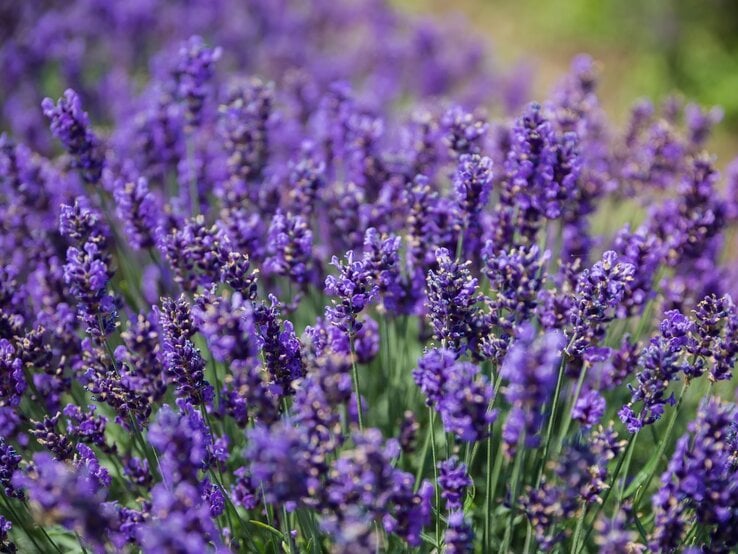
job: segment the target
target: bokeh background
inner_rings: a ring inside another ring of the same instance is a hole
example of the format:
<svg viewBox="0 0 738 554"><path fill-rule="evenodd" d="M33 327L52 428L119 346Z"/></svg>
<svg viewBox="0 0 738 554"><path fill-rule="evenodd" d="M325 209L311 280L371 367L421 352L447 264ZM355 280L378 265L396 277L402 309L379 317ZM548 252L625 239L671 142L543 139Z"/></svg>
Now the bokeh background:
<svg viewBox="0 0 738 554"><path fill-rule="evenodd" d="M608 114L616 124L622 123L635 99L646 97L657 101L673 93L678 93L705 106L721 106L724 111L724 120L716 129L710 148L719 156L719 166L723 166L738 153L738 0L567 0L552 2L535 0L395 0L396 5L419 14L441 14L445 17L464 16L485 40L497 64L503 67L520 62L527 64L533 77L533 96L542 99L566 70L572 57L585 51L602 63L601 98Z"/></svg>

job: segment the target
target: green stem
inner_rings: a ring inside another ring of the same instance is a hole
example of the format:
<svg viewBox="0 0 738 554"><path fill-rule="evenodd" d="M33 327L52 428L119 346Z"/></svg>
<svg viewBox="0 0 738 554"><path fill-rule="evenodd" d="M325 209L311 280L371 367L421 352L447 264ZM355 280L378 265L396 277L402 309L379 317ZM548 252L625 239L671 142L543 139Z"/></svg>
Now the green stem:
<svg viewBox="0 0 738 554"><path fill-rule="evenodd" d="M580 510L581 508L581 515L578 519L573 538L572 545L576 550L583 527L584 520L586 515L586 506L583 501Z"/></svg>
<svg viewBox="0 0 738 554"><path fill-rule="evenodd" d="M415 480L415 493L419 488L424 471L426 461L429 448L430 448L431 438L433 432L433 428L429 423L422 451L421 452L418 469L416 473Z"/></svg>
<svg viewBox="0 0 738 554"><path fill-rule="evenodd" d="M526 554L530 553L530 548L532 543L532 539L533 531L532 526L529 520L528 520L526 528L526 533L525 540L523 548L523 552Z"/></svg>
<svg viewBox="0 0 738 554"><path fill-rule="evenodd" d="M352 373L354 384L354 390L356 398L359 429L363 431L364 427L363 422L363 412L361 396L361 392L355 351L353 336L350 336L350 346L352 362Z"/></svg>
<svg viewBox="0 0 738 554"><path fill-rule="evenodd" d="M558 373L554 396L550 407L550 411L542 455L539 464L535 485L536 489L540 485L548 454L552 437L553 427L562 386L564 372L566 364L566 353L562 351L562 356Z"/></svg>
<svg viewBox="0 0 738 554"><path fill-rule="evenodd" d="M274 528L272 519L271 514L271 507L267 502L265 496L264 487L263 489L263 482L261 485L262 499L264 504L265 510L265 514L267 521L268 527L279 535L283 535L281 532ZM277 545L275 545L273 540L270 536L270 542L275 554L279 554L279 549ZM264 525L260 522L252 521L252 523Z"/></svg>
<svg viewBox="0 0 738 554"><path fill-rule="evenodd" d="M681 389L677 403L674 407L664 436L660 444L655 458L658 460L662 457L669 442L679 413L679 409L682 403L686 391L689 385L689 380L685 380ZM637 510L638 506L650 484L659 467L658 461L650 473L641 489L639 494L637 494L633 504L633 511Z"/></svg>
<svg viewBox="0 0 738 554"><path fill-rule="evenodd" d="M466 228L466 224L463 229L462 229L460 233L457 241L456 256L457 259L460 260L463 252L464 234L465 236Z"/></svg>
<svg viewBox="0 0 738 554"><path fill-rule="evenodd" d="M492 443L494 438L493 431L493 424L488 427L489 436L487 442L486 459L485 500L485 515L483 545L483 552L489 552L491 539L491 511L494 498L501 469L502 461L502 454L500 450L499 441L496 453L494 467L492 465ZM501 381L501 371L495 379L494 389L494 393L490 407L491 410L498 396ZM491 366L489 369L489 375L491 379L493 373Z"/></svg>
<svg viewBox="0 0 738 554"><path fill-rule="evenodd" d="M282 513L284 522L283 523L285 527L284 536L286 541L289 545L289 550L290 554L295 554L296 550L292 536L290 532L290 527L288 514L285 506L283 505L282 509Z"/></svg>
<svg viewBox="0 0 738 554"><path fill-rule="evenodd" d="M441 510L440 501L440 494L438 480L438 473L436 449L435 430L435 413L433 408L429 407L431 444L434 481L435 503L436 510L435 525L435 535L436 545L440 545L440 514Z"/></svg>
<svg viewBox="0 0 738 554"><path fill-rule="evenodd" d="M491 536L491 508L493 500L493 496L494 492L492 486L492 443L493 439L492 432L492 426L490 425L490 433L487 442L487 450L485 490L485 518L484 525L483 548L483 552L489 552L489 544ZM494 464L497 470L499 476L499 464Z"/></svg>
<svg viewBox="0 0 738 554"><path fill-rule="evenodd" d="M580 372L580 375L576 385L573 399L569 407L564 414L564 421L561 427L554 455L560 452L572 421L572 411L581 394L581 392L587 371L587 366L585 365Z"/></svg>
<svg viewBox="0 0 738 554"><path fill-rule="evenodd" d="M212 356L210 359L210 365L214 380L215 384L216 393L216 397L218 401L218 406L222 408L221 390L221 386L218 374L217 368L218 364Z"/></svg>
<svg viewBox="0 0 738 554"><path fill-rule="evenodd" d="M80 546L81 550L83 554L88 554L88 552L84 545L81 537L78 532L75 531L74 534Z"/></svg>
<svg viewBox="0 0 738 554"><path fill-rule="evenodd" d="M516 449L514 463L510 482L511 488L511 494L510 498L511 506L507 525L506 527L500 552L509 552L509 548L514 524L518 492L518 483L522 466L526 451L524 445L525 434L523 433L519 438Z"/></svg>
<svg viewBox="0 0 738 554"><path fill-rule="evenodd" d="M25 524L25 520L20 518L15 510L7 498L4 493L1 495L9 513L11 514L13 518L15 523L19 524L27 536L36 548L38 552L43 552L43 551L37 542L33 534L26 528ZM51 543L60 554L61 554L61 550L49 539Z"/></svg>
<svg viewBox="0 0 738 554"><path fill-rule="evenodd" d="M629 449L624 464L624 478L622 479L619 493L617 501L617 510L622 503L625 489L626 485L627 477L629 474L630 466L634 450L635 450L635 444L638 438L639 432L636 432L632 440L633 444L633 447ZM617 513L616 509L615 513Z"/></svg>
<svg viewBox="0 0 738 554"><path fill-rule="evenodd" d="M149 464L149 469L154 477L154 468L156 467L165 485L169 488L160 465L158 457L154 448L147 448L147 444L144 440L140 429L136 420L129 411L128 417L133 433L134 443L137 442L140 452L147 460ZM120 374L113 351L107 338L103 338L102 342L112 365L114 372L118 377ZM101 335L105 337L100 320L99 320Z"/></svg>
<svg viewBox="0 0 738 554"><path fill-rule="evenodd" d="M594 525L599 515L607 501L616 482L625 459L627 457L635 442L635 437L637 437L638 433L630 436L624 452L619 458L609 485L603 494L602 502L598 504L597 508L588 526L582 542L582 546L586 545L588 539L594 527ZM573 544L573 548L572 552L575 554L579 553L579 545ZM585 517L586 513L582 516Z"/></svg>

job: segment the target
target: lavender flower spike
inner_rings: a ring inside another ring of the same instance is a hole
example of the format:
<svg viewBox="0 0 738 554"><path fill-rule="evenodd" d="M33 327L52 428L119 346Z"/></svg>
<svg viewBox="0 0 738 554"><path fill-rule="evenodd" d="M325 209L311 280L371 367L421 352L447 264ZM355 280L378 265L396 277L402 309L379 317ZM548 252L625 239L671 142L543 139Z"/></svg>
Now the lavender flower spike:
<svg viewBox="0 0 738 554"><path fill-rule="evenodd" d="M42 103L43 113L50 119L52 132L62 143L72 157L74 166L79 170L85 182L89 184L98 184L101 176L104 163L104 152L101 142L91 129L87 113L83 111L79 96L73 89L67 89L55 106L52 99L46 97Z"/></svg>

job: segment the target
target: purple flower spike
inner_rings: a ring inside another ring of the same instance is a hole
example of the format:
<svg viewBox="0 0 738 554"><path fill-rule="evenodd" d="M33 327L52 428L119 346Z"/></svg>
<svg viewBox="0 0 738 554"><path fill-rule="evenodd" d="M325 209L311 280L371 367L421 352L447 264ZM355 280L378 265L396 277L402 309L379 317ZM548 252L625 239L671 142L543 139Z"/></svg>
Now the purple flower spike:
<svg viewBox="0 0 738 554"><path fill-rule="evenodd" d="M472 319L476 309L476 304L481 298L478 292L478 280L471 275L470 268L470 262L460 263L452 259L447 249L441 247L435 251L438 269L429 271L426 280L426 306L429 312L428 316L434 331L434 338L444 346L458 352L463 350L465 341L471 333Z"/></svg>
<svg viewBox="0 0 738 554"><path fill-rule="evenodd" d="M332 263L339 271L338 276L330 275L325 279L325 292L332 297L332 306L326 309L326 317L328 321L350 336L356 335L362 324L357 320L357 316L370 303L375 299L378 293L378 287L373 276L372 269L366 260L354 260L354 253L351 251L346 254L345 264L334 257Z"/></svg>
<svg viewBox="0 0 738 554"><path fill-rule="evenodd" d="M572 418L576 421L580 422L584 427L590 427L598 423L605 411L606 407L606 401L596 390L589 390L582 394L575 404L572 410Z"/></svg>
<svg viewBox="0 0 738 554"><path fill-rule="evenodd" d="M444 534L445 552L449 554L468 554L473 552L474 533L472 527L465 517L463 511L457 511L450 514L448 518L448 526Z"/></svg>
<svg viewBox="0 0 738 554"><path fill-rule="evenodd" d="M182 44L179 50L177 62L172 72L176 87L176 96L185 104L188 123L195 128L201 124L201 117L205 101L208 95L208 87L214 75L214 67L221 54L221 48L210 48L206 46L202 38L198 36L193 36Z"/></svg>
<svg viewBox="0 0 738 554"><path fill-rule="evenodd" d="M50 119L52 132L62 143L72 157L74 165L80 172L85 182L89 184L99 184L104 163L104 152L101 143L91 128L87 114L83 111L80 98L74 90L68 88L55 106L51 98L46 98L42 103L43 114Z"/></svg>
<svg viewBox="0 0 738 554"><path fill-rule="evenodd" d="M478 117L474 114L468 112L459 106L452 106L442 117L441 124L445 132L444 140L447 145L452 156L457 157L467 154L479 154L482 149L484 139L488 130L489 126L482 118Z"/></svg>
<svg viewBox="0 0 738 554"><path fill-rule="evenodd" d="M162 333L162 338L164 366L168 374L177 387L177 395L181 398L188 399L196 405L209 402L213 397L213 388L205 379L205 361L191 339L195 332L190 312L190 308L183 295L176 300L169 298L163 300L162 306L159 310L159 323Z"/></svg>
<svg viewBox="0 0 738 554"><path fill-rule="evenodd" d="M485 376L481 375L478 367L472 363L456 361L454 352L446 349L433 349L424 354L418 362L418 366L413 372L413 379L425 395L427 405L436 409L440 414L446 431L453 433L462 440L470 442L481 440L488 435L488 426L496 419L496 412L488 410L493 395L493 391Z"/></svg>
<svg viewBox="0 0 738 554"><path fill-rule="evenodd" d="M689 432L679 439L667 469L661 477L661 487L652 500L655 515L654 530L649 547L655 551L674 551L683 544L683 536L695 520L709 530L702 539L704 548L714 551L729 551L738 545L738 535L735 524L738 520L738 485L735 462L736 446L735 431L738 421L735 405L724 403L714 398L703 400L695 419L689 426Z"/></svg>
<svg viewBox="0 0 738 554"><path fill-rule="evenodd" d="M635 432L643 426L656 422L663 414L666 404L674 404L673 396L666 397L666 391L669 384L678 377L679 372L683 372L687 375L699 373L700 360L693 364L684 361L683 356L686 352L691 341L689 334L694 325L685 316L677 311L668 311L660 327L661 333L652 339L641 352L638 362L640 369L634 384L629 385L632 395L631 401L619 411L619 416L630 432ZM642 402L641 412L637 415L632 406L637 402Z"/></svg>
<svg viewBox="0 0 738 554"><path fill-rule="evenodd" d="M472 483L468 473L466 464L460 462L456 456L454 456L438 464L439 474L438 479L442 497L445 501L447 510L451 512L462 509L466 490Z"/></svg>
<svg viewBox="0 0 738 554"><path fill-rule="evenodd" d="M160 216L155 196L149 189L148 183L145 178L141 177L135 180L116 182L114 192L118 217L124 222L126 233L133 248L140 249L152 248L156 243L154 232L159 226Z"/></svg>
<svg viewBox="0 0 738 554"><path fill-rule="evenodd" d="M502 376L509 382L504 391L505 398L513 406L503 428L503 439L508 456L513 456L520 440L524 435L524 445L528 447L538 446L539 434L544 415L541 408L547 404L553 394L565 339L562 334L550 330L537 338L533 326L524 326L519 333L519 339L510 349L501 367Z"/></svg>
<svg viewBox="0 0 738 554"><path fill-rule="evenodd" d="M304 286L314 280L315 273L313 265L313 235L306 221L300 215L286 214L279 211L274 216L268 232L268 243L267 256L264 263L264 270L266 275L282 275L299 285Z"/></svg>

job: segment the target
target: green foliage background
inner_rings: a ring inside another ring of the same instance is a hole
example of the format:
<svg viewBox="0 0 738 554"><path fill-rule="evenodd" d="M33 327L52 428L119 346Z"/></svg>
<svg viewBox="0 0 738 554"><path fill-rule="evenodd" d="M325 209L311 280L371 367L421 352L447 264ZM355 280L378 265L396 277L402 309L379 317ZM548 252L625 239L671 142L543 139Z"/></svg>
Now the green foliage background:
<svg viewBox="0 0 738 554"><path fill-rule="evenodd" d="M589 53L602 63L603 71L600 93L609 115L618 123L622 122L635 99L645 97L657 100L675 92L706 106L720 105L725 111L724 121L718 129L711 147L719 156L722 167L738 150L738 4L737 0L458 0L394 0L412 12L444 14L460 13L469 19L473 27L488 41L496 63L503 68L520 60L529 60L535 70L534 95L541 99L567 68L572 56L582 52Z"/></svg>

